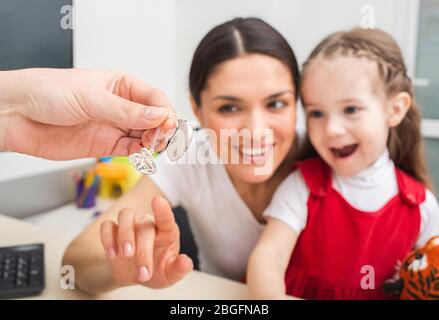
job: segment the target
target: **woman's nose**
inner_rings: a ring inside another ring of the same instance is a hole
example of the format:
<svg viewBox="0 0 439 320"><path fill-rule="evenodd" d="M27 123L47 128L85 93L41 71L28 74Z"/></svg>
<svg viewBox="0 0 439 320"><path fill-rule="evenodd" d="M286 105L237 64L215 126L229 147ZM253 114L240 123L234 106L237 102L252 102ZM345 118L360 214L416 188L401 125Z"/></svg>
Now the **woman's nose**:
<svg viewBox="0 0 439 320"><path fill-rule="evenodd" d="M264 141L267 134L267 131L272 131L272 129L267 118L264 114L265 113L258 110L257 111L253 111L250 115L246 128L251 131L253 140L257 140Z"/></svg>
<svg viewBox="0 0 439 320"><path fill-rule="evenodd" d="M268 120L263 111L259 110L255 110L250 113L248 120L248 122L246 127L251 130L259 131L263 132L265 129L269 128L268 121Z"/></svg>

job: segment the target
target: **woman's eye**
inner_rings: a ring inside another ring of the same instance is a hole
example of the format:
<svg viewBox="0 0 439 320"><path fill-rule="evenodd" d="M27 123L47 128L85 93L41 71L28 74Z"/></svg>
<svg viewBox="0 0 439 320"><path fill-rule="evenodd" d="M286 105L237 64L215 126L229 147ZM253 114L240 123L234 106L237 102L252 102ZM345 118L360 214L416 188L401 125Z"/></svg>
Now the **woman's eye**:
<svg viewBox="0 0 439 320"><path fill-rule="evenodd" d="M308 112L308 117L311 118L320 118L324 115L323 114L321 111L317 110L312 110Z"/></svg>
<svg viewBox="0 0 439 320"><path fill-rule="evenodd" d="M276 101L271 101L268 105L269 108L278 109L285 107L287 104L285 102L278 100L274 100Z"/></svg>
<svg viewBox="0 0 439 320"><path fill-rule="evenodd" d="M217 110L221 113L229 113L238 111L240 109L235 105L231 104L227 104L222 106Z"/></svg>
<svg viewBox="0 0 439 320"><path fill-rule="evenodd" d="M353 114L359 111L359 108L355 106L349 106L345 108L344 111L345 114Z"/></svg>

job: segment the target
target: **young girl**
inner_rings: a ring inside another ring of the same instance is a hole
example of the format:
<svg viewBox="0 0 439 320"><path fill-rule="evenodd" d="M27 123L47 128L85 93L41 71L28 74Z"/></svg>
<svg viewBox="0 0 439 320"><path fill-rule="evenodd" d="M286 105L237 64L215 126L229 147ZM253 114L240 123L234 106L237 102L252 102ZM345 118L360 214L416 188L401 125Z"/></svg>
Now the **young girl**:
<svg viewBox="0 0 439 320"><path fill-rule="evenodd" d="M288 295L308 299L381 299L392 298L382 290L383 282L394 275L396 266L412 248L425 242L432 236L439 234L439 206L433 194L428 190L429 184L422 144L419 112L413 100L413 89L400 51L394 40L383 31L355 29L351 31L332 34L320 43L303 66L302 98L307 118L308 137L318 156L298 163L294 172L282 183L264 214L267 218L267 225L250 258L247 277L251 298L280 298Z"/></svg>

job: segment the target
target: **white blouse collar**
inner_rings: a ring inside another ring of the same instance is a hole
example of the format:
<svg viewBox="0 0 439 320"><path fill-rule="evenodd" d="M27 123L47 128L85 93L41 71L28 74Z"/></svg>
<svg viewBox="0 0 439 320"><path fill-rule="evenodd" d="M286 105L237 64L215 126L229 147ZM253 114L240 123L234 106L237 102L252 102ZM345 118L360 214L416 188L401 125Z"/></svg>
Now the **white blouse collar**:
<svg viewBox="0 0 439 320"><path fill-rule="evenodd" d="M384 153L372 164L368 167L354 176L347 177L334 174L334 178L349 184L354 185L366 187L371 186L375 186L381 184L387 180L394 172L394 166L393 162L390 158L387 148Z"/></svg>

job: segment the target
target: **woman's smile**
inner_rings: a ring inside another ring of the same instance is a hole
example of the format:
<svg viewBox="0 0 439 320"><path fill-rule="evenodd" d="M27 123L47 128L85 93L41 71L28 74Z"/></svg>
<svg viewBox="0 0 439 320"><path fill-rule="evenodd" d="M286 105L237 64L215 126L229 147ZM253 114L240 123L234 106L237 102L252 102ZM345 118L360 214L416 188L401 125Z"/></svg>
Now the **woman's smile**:
<svg viewBox="0 0 439 320"><path fill-rule="evenodd" d="M233 146L234 151L239 153L241 159L243 160L244 164L253 164L260 165L264 164L269 157L273 156L273 152L276 144L268 144L268 145L253 147Z"/></svg>

